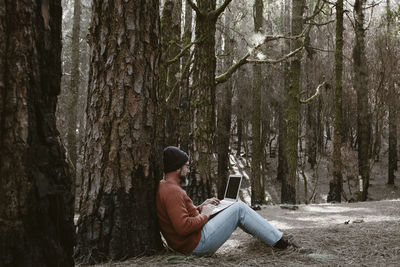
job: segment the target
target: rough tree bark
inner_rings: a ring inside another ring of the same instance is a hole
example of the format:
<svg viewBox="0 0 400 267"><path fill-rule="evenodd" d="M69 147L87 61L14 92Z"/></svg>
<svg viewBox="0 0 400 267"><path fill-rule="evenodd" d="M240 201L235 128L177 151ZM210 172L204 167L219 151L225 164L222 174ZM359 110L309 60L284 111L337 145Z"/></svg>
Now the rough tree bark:
<svg viewBox="0 0 400 267"><path fill-rule="evenodd" d="M195 37L197 42L195 47L193 80L194 96L193 100L194 118L193 140L192 167L190 182L188 189L188 194L195 204L199 204L212 195L211 189L211 185L214 181L211 172L211 159L215 129L215 101L216 93L215 72L216 68L215 45L216 22L220 14L224 11L226 7L232 0L225 0L221 6L216 9L216 0L210 0L198 1L197 5L190 0L187 1L196 13L196 18Z"/></svg>
<svg viewBox="0 0 400 267"><path fill-rule="evenodd" d="M328 202L336 201L337 202L341 202L341 198L343 182L341 169L342 169L341 151L342 143L342 84L343 62L343 33L344 29L343 24L343 16L344 12L343 7L343 0L337 0L336 5L336 37L335 60L335 108L334 129L333 152L333 176L330 182L330 187L327 199Z"/></svg>
<svg viewBox="0 0 400 267"><path fill-rule="evenodd" d="M161 21L161 31L162 57L160 69L163 74L164 79L160 79L159 87L163 92L160 94L164 95L162 108L161 110L165 117L165 139L163 143L163 146L171 145L178 146L179 134L179 106L180 86L177 82L177 78L176 77L180 70L180 60L170 63L167 62L179 54L180 50L181 37L181 22L182 0L167 0L164 5Z"/></svg>
<svg viewBox="0 0 400 267"><path fill-rule="evenodd" d="M282 184L284 179L287 175L287 171L288 169L286 156L285 151L286 135L286 131L287 125L284 116L284 110L286 106L287 102L287 97L289 90L289 79L290 81L289 72L289 68L290 64L287 60L282 63L284 79L283 77L283 89L281 93L281 98L279 102L278 119L279 120L278 125L279 130L278 141L278 159L277 178ZM288 37L290 34L290 0L283 0L282 9L283 7L283 17L284 19L282 24L283 26L283 31ZM284 40L283 55L289 53L290 49L290 40Z"/></svg>
<svg viewBox="0 0 400 267"><path fill-rule="evenodd" d="M261 138L261 94L262 80L261 65L257 64L252 66L253 72L252 101L252 153L251 176L251 205L262 204L265 200L265 194L262 181L261 170L261 164L263 153L263 148ZM263 0L255 0L253 10L254 32L259 34L262 30L263 22Z"/></svg>
<svg viewBox="0 0 400 267"><path fill-rule="evenodd" d="M317 162L317 124L316 117L318 102L312 102L307 104L306 108L307 112L306 119L306 148L307 160L313 170ZM312 87L312 82L309 80L313 79L309 77L312 72L311 66L312 62L312 59L307 58L305 64L306 86L310 96L314 93Z"/></svg>
<svg viewBox="0 0 400 267"><path fill-rule="evenodd" d="M217 128L218 152L218 175L219 179L217 180L218 188L218 198L222 199L224 196L227 179L229 175L229 153L230 135L231 123L233 82L231 78L226 84L220 85L221 89L222 100L219 104ZM233 63L233 56L234 40L231 36L230 28L232 27L232 13L228 10L225 14L225 20L224 41L225 41L224 52L225 56L224 65L227 70Z"/></svg>
<svg viewBox="0 0 400 267"><path fill-rule="evenodd" d="M369 89L367 80L368 78L368 74L365 50L365 39L364 16L364 7L367 0L356 0L354 4L355 24L355 45L353 51L354 76L353 85L357 93L357 122L358 144L358 160L359 176L361 176L363 180L363 190L361 196L361 200L367 200L368 191L370 174L369 156L370 134L370 113L368 107L368 95Z"/></svg>
<svg viewBox="0 0 400 267"><path fill-rule="evenodd" d="M288 167L288 173L282 181L281 199L282 203L296 203L296 183L298 159L298 141L299 115L300 109L299 102L300 73L301 75L301 54L299 54L294 57L290 63L290 81L287 105L284 117L287 124L285 151ZM292 0L291 36L301 35L303 27L303 13L305 6L305 0ZM297 49L302 46L302 40L292 40L292 49Z"/></svg>
<svg viewBox="0 0 400 267"><path fill-rule="evenodd" d="M60 93L61 71L61 28L62 12L61 1L30 1L9 0L0 2L0 178L0 266L74 266L72 255L74 240L72 180L65 157L65 151L61 144L56 125L55 113L58 93Z"/></svg>
<svg viewBox="0 0 400 267"><path fill-rule="evenodd" d="M190 78L189 72L182 72L182 83L180 99L180 107L182 111L180 113L181 117L180 130L180 144L182 149L189 152L191 150L189 144L191 143L190 136L190 125L192 116L191 105L190 106L191 101ZM192 35L192 19L193 21L192 9L187 3L185 7L184 34L183 32L182 41L183 47L185 47L191 43ZM183 54L182 59L182 66L187 66L190 62L192 60L190 56L190 49Z"/></svg>
<svg viewBox="0 0 400 267"><path fill-rule="evenodd" d="M80 216L78 223L78 236L75 255L77 262L93 263L155 253L162 248L157 222L155 202L156 185L161 177L159 164L161 151L157 145L155 133L156 95L158 83L158 73L160 53L160 35L159 4L157 0L138 1L94 2L90 35L91 59L87 105L87 121L82 193L81 197Z"/></svg>

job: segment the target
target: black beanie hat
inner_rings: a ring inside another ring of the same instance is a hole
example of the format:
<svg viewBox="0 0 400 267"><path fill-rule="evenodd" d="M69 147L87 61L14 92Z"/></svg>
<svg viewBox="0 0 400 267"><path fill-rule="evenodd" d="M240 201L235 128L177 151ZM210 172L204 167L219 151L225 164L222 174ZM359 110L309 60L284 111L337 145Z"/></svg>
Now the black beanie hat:
<svg viewBox="0 0 400 267"><path fill-rule="evenodd" d="M166 173L174 171L180 168L187 162L189 158L187 154L183 151L176 147L173 146L169 146L164 149L163 154L164 173Z"/></svg>

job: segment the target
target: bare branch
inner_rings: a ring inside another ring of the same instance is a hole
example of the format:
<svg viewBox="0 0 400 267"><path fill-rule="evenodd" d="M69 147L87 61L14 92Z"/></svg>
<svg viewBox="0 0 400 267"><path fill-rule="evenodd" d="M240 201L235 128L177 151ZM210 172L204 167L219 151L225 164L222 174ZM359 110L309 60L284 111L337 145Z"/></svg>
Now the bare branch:
<svg viewBox="0 0 400 267"><path fill-rule="evenodd" d="M380 5L382 2L383 1L379 1L375 3L373 2L374 3L370 3L372 4L363 8L364 10L368 9L373 8L376 6Z"/></svg>
<svg viewBox="0 0 400 267"><path fill-rule="evenodd" d="M193 44L196 44L200 42L198 41L194 40L196 41L190 43L182 49L180 53L178 54L173 58L167 61L167 64L171 64L179 60L184 54L188 49L190 49Z"/></svg>
<svg viewBox="0 0 400 267"><path fill-rule="evenodd" d="M220 75L215 78L215 83L217 84L226 82L236 71L238 69L243 65L247 63L248 63L247 59L250 55L250 53L248 53L243 57L236 63L229 68L225 73Z"/></svg>
<svg viewBox="0 0 400 267"><path fill-rule="evenodd" d="M192 57L193 59L194 52L192 52L189 57L188 61L184 67L184 68L182 72L181 76L175 83L170 93L166 99L165 102L168 103L170 99L173 95L175 93L176 89L180 83L181 83L183 78L188 71L192 62Z"/></svg>
<svg viewBox="0 0 400 267"><path fill-rule="evenodd" d="M216 20L219 16L226 8L232 0L225 0L223 4L212 13L214 13L213 15Z"/></svg>
<svg viewBox="0 0 400 267"><path fill-rule="evenodd" d="M256 60L250 59L252 60L248 60L247 59L248 63L257 64L276 64L281 62L291 57L292 57L302 50L305 47L303 46L302 46L291 52L279 59L272 59L260 60Z"/></svg>
<svg viewBox="0 0 400 267"><path fill-rule="evenodd" d="M226 72L216 77L215 80L216 84L222 83L227 81L232 75L238 69L243 65L249 63L248 57L252 54L252 51L256 50L266 43L272 41L282 39L286 39L295 40L303 37L311 29L310 25L305 29L304 29L302 33L296 36L273 35L269 35L265 36L264 40L260 43L254 47L244 56L236 63L229 68ZM304 48L302 45L301 47L293 51L287 55L280 59L275 59L265 60L261 61L251 60L251 63L256 64L275 64L280 62L292 56Z"/></svg>
<svg viewBox="0 0 400 267"><path fill-rule="evenodd" d="M351 23L353 28L354 30L355 28L355 23L351 18L349 15L349 12L344 12Z"/></svg>
<svg viewBox="0 0 400 267"><path fill-rule="evenodd" d="M373 13L374 9L372 7L376 6L374 5L369 6L371 7L371 11L369 19L367 25L365 29L366 30L369 28L372 21Z"/></svg>
<svg viewBox="0 0 400 267"><path fill-rule="evenodd" d="M308 24L314 26L322 26L327 25L331 23L335 22L335 20L331 20L323 23L307 22L304 24Z"/></svg>
<svg viewBox="0 0 400 267"><path fill-rule="evenodd" d="M319 85L318 86L316 89L316 90L315 94L307 99L303 100L300 99L299 101L304 104L310 102L316 98L320 93L320 88L326 84L326 81L325 81Z"/></svg>

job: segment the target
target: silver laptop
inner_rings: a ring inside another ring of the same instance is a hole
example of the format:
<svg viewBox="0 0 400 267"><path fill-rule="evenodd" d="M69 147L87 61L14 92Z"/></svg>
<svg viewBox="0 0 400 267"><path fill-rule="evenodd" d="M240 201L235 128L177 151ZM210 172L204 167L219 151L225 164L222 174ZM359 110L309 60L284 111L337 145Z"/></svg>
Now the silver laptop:
<svg viewBox="0 0 400 267"><path fill-rule="evenodd" d="M225 191L224 197L212 212L211 216L216 214L238 201L239 192L242 179L242 175L238 175L236 174L234 175L230 175L228 179Z"/></svg>

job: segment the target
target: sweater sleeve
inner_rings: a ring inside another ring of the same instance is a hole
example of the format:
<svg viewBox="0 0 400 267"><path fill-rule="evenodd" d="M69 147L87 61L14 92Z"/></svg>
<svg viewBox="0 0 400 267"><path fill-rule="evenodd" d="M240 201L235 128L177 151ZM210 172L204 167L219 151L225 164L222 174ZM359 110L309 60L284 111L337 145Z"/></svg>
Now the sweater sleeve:
<svg viewBox="0 0 400 267"><path fill-rule="evenodd" d="M174 229L178 234L183 235L187 235L193 232L200 230L208 220L207 216L203 214L198 214L198 212L196 216L190 216L189 209L195 208L189 199L183 191L177 191L167 195L165 201L165 207ZM187 202L188 200L190 202L189 207Z"/></svg>

